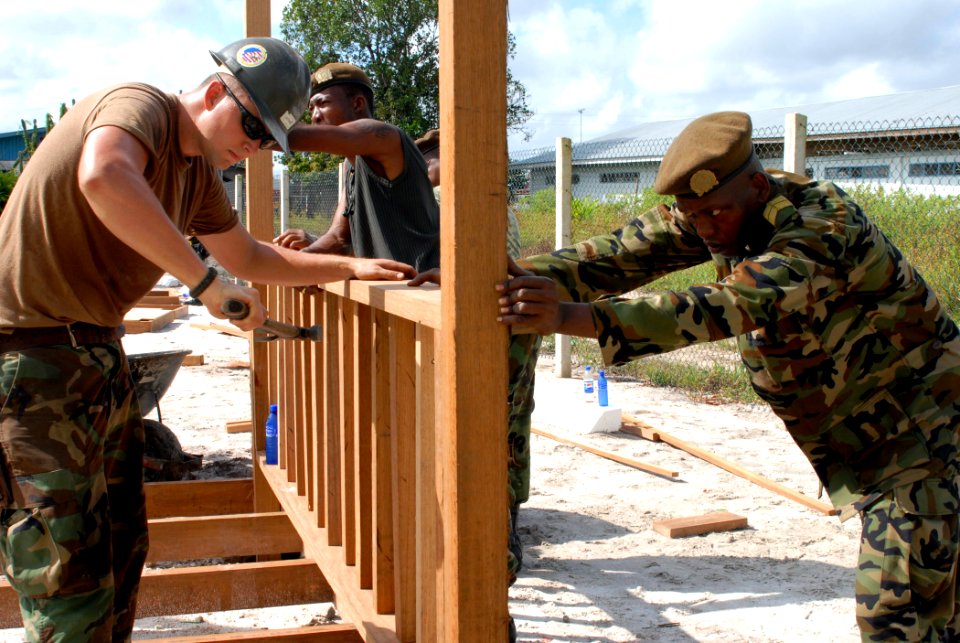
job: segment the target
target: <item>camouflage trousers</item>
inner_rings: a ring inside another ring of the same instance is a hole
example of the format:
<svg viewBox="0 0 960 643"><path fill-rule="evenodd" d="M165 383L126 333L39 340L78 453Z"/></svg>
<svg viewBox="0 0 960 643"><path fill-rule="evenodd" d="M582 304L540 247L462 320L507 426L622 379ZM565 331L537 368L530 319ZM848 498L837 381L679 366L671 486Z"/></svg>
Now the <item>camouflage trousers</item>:
<svg viewBox="0 0 960 643"><path fill-rule="evenodd" d="M958 592L958 508L960 504L955 479L929 479L902 486L886 493L862 511L863 525L856 583L856 614L863 641L960 641L958 623L960 596Z"/></svg>
<svg viewBox="0 0 960 643"><path fill-rule="evenodd" d="M522 565L522 547L517 530L518 506L529 498L530 474L530 447L531 417L534 407L534 389L537 358L542 338L535 334L511 335L509 347L508 412L508 490L509 498L508 571L511 585L515 580L517 573Z"/></svg>
<svg viewBox="0 0 960 643"><path fill-rule="evenodd" d="M125 356L119 342L79 346L49 346L0 354L0 563L5 575L18 594L27 640L75 643L129 640L134 623L137 592L148 545L146 513L142 471L144 434L139 407Z"/></svg>

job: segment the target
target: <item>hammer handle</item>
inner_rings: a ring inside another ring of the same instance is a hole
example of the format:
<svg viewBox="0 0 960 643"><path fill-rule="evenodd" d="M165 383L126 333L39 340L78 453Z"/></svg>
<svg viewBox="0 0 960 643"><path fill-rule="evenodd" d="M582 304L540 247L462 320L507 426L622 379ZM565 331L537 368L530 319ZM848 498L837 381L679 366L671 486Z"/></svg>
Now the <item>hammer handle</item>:
<svg viewBox="0 0 960 643"><path fill-rule="evenodd" d="M262 327L267 329L278 336L287 339L296 339L304 337L304 333L302 328L270 319L266 319ZM221 310L229 319L243 319L247 317L249 313L249 306L244 302L234 299L226 299L221 306Z"/></svg>

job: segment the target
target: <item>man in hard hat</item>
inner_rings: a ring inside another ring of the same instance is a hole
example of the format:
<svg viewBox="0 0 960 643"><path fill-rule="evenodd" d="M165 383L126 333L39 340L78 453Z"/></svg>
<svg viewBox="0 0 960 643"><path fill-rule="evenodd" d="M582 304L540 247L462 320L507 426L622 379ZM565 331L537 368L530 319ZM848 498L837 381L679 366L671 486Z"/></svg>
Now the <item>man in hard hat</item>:
<svg viewBox="0 0 960 643"><path fill-rule="evenodd" d="M847 193L832 183L762 168L753 147L751 118L742 112L719 112L696 119L672 142L660 165L654 187L659 194L675 196L673 207L657 206L619 230L549 254L527 259L516 277L501 285L500 317L503 324L521 324L537 331L598 338L605 363L617 364L699 343L735 336L754 389L774 410L813 467L843 520L859 514L863 523L855 587L857 622L864 641L958 641L958 568L960 500L957 483L960 430L960 333L929 286ZM717 266L719 280L678 291L617 298L667 273L710 261Z"/></svg>
<svg viewBox="0 0 960 643"><path fill-rule="evenodd" d="M439 267L439 209L434 198L424 159L411 137L395 126L374 118L374 96L371 82L365 72L352 64L337 62L324 65L313 74L310 103L312 125L300 125L289 133L291 149L306 152L323 152L346 157L348 176L329 230L317 239L298 229L285 231L274 240L277 244L318 253L351 254L362 257L388 257L411 264L419 271Z"/></svg>
<svg viewBox="0 0 960 643"><path fill-rule="evenodd" d="M228 200L218 172L274 144L287 151L289 132L307 107L311 75L301 56L285 43L271 38L250 38L211 53L219 68L196 88L179 96L132 82L100 90L74 105L37 149L19 179L0 218L0 565L18 595L28 641L128 641L134 624L136 599L148 543L143 482L143 428L134 387L117 333L124 316L166 271L177 278L218 318L225 300L241 300L252 312L235 325L247 331L262 324L266 315L256 290L220 281L191 248L186 238L194 234L226 270L241 278L258 282L298 285L354 278L399 279L415 274L409 266L390 260L345 259L299 253L254 240L240 223Z"/></svg>

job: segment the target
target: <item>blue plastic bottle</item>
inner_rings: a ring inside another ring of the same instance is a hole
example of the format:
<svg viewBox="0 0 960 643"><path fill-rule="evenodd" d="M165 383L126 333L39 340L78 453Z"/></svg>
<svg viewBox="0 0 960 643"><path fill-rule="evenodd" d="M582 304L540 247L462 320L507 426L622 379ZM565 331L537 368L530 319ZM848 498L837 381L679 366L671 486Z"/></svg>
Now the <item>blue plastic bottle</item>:
<svg viewBox="0 0 960 643"><path fill-rule="evenodd" d="M598 397L598 402L599 406L608 406L608 397L607 382L604 370L600 369L598 375L597 385Z"/></svg>
<svg viewBox="0 0 960 643"><path fill-rule="evenodd" d="M584 366L583 387L584 395L588 396L588 401L593 401L592 399L595 391L592 371L592 367L588 365Z"/></svg>
<svg viewBox="0 0 960 643"><path fill-rule="evenodd" d="M269 413L266 423L265 432L266 438L265 442L266 446L266 455L265 462L269 465L276 465L278 462L278 406L275 404L270 404Z"/></svg>

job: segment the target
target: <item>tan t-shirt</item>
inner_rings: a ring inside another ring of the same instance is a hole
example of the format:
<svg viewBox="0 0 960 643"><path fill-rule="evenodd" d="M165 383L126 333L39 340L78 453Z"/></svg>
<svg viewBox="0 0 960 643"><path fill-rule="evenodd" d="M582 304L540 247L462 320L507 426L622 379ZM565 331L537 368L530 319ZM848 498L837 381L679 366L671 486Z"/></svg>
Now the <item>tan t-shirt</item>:
<svg viewBox="0 0 960 643"><path fill-rule="evenodd" d="M118 126L136 137L150 153L144 176L176 227L186 235L225 232L237 224L237 217L228 200L218 172L202 157L185 158L178 145L177 98L145 84L126 84L107 88L88 97L71 108L38 147L16 185L0 217L0 328L50 326L77 321L106 326L119 326L125 313L162 277L162 270L121 242L99 221L79 189L77 173L83 143L88 132L105 125Z"/></svg>

